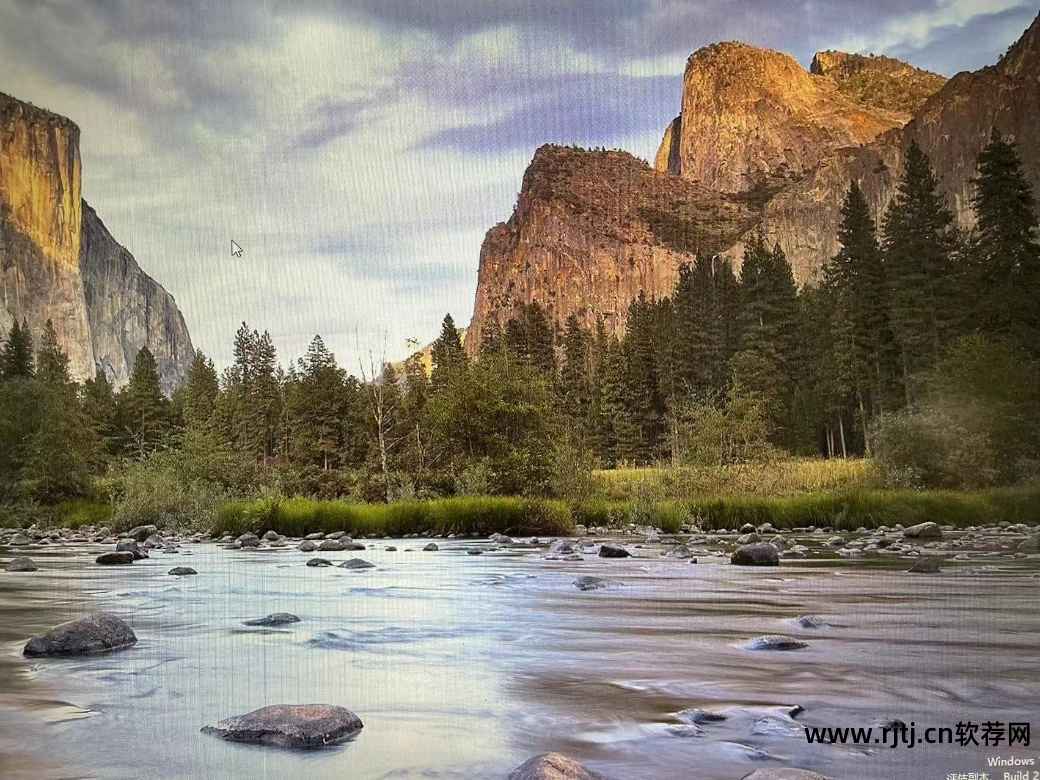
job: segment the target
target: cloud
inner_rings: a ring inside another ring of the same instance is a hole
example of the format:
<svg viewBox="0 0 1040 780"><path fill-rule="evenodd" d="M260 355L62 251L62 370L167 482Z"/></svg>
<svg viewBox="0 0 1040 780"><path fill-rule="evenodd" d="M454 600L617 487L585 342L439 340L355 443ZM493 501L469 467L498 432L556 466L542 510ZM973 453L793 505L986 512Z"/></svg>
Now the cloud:
<svg viewBox="0 0 1040 780"><path fill-rule="evenodd" d="M524 0L320 0L304 3L281 0L0 0L0 89L74 119L81 126L84 193L120 242L177 297L197 345L226 365L234 332L242 320L271 331L286 363L302 353L314 332L322 334L346 366L384 343L392 359L405 355L405 338L432 339L446 310L463 324L471 313L480 243L487 228L508 217L533 149L548 141L620 148L649 158L679 106L683 65L689 53L716 40L737 39L790 52L805 64L821 47L890 53L946 73L995 61L1036 12L1035 4L989 0L728 0ZM232 237L246 250L241 260L228 255Z"/></svg>

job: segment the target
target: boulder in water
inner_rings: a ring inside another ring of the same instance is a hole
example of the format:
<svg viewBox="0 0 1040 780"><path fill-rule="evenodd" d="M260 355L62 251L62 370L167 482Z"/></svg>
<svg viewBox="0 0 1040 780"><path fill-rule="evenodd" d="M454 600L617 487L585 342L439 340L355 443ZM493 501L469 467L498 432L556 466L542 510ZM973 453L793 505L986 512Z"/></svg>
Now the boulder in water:
<svg viewBox="0 0 1040 780"><path fill-rule="evenodd" d="M96 563L102 565L123 565L132 564L135 559L134 553L128 551L104 552L96 558Z"/></svg>
<svg viewBox="0 0 1040 780"><path fill-rule="evenodd" d="M766 635L751 639L743 645L744 649L759 651L792 651L807 648L808 644L797 639L790 637L779 635Z"/></svg>
<svg viewBox="0 0 1040 780"><path fill-rule="evenodd" d="M148 558L148 554L144 552L136 541L132 539L126 539L118 541L116 547L116 552L130 552L134 555L134 560L139 560Z"/></svg>
<svg viewBox="0 0 1040 780"><path fill-rule="evenodd" d="M23 654L31 657L77 655L120 649L132 646L138 641L131 628L123 621L111 613L98 613L87 617L60 624L43 635L32 638L24 647Z"/></svg>
<svg viewBox="0 0 1040 780"><path fill-rule="evenodd" d="M437 551L440 549L436 543L431 542L423 547L423 551Z"/></svg>
<svg viewBox="0 0 1040 780"><path fill-rule="evenodd" d="M37 571L39 567L31 558L22 556L14 559L7 563L4 569L8 572L30 572Z"/></svg>
<svg viewBox="0 0 1040 780"><path fill-rule="evenodd" d="M143 542L153 535L158 533L158 528L154 525L143 525L131 529L128 533L129 538L139 543Z"/></svg>
<svg viewBox="0 0 1040 780"><path fill-rule="evenodd" d="M318 548L321 551L343 551L345 548L345 544L338 539L327 538L321 542Z"/></svg>
<svg viewBox="0 0 1040 780"><path fill-rule="evenodd" d="M17 533L8 541L8 546L27 546L31 543L29 538L24 533Z"/></svg>
<svg viewBox="0 0 1040 780"><path fill-rule="evenodd" d="M607 580L593 576L582 576L573 581L573 586L582 591L588 591L606 588L614 584Z"/></svg>
<svg viewBox="0 0 1040 780"><path fill-rule="evenodd" d="M547 753L530 759L516 769L508 776L507 780L607 780L604 776L586 768L575 761L559 753Z"/></svg>
<svg viewBox="0 0 1040 780"><path fill-rule="evenodd" d="M306 565L310 567L324 567L333 565L332 561L322 558L313 558L307 561Z"/></svg>
<svg viewBox="0 0 1040 780"><path fill-rule="evenodd" d="M828 780L825 776L815 772L807 770L794 768L767 768L757 770L745 776L741 780Z"/></svg>
<svg viewBox="0 0 1040 780"><path fill-rule="evenodd" d="M375 564L358 558L353 558L339 565L339 568L341 568L358 571L376 568Z"/></svg>
<svg viewBox="0 0 1040 780"><path fill-rule="evenodd" d="M933 522L925 522L906 528L903 532L904 538L912 539L933 540L937 540L942 538L942 531L939 525Z"/></svg>
<svg viewBox="0 0 1040 780"><path fill-rule="evenodd" d="M909 573L938 573L941 571L939 561L934 557L928 556L919 558L908 570Z"/></svg>
<svg viewBox="0 0 1040 780"><path fill-rule="evenodd" d="M344 741L362 729L364 725L357 715L346 708L324 704L309 704L305 705L274 705L261 708L249 713L228 718L213 726L205 726L202 731L229 741L244 742L302 749L318 748Z"/></svg>
<svg viewBox="0 0 1040 780"><path fill-rule="evenodd" d="M300 618L290 613L280 612L282 613L274 613L261 618L253 619L244 621L244 625L251 626L263 626L268 627L285 625L300 622Z"/></svg>
<svg viewBox="0 0 1040 780"><path fill-rule="evenodd" d="M603 544L600 548L598 555L602 558L626 558L631 556L631 553L623 547Z"/></svg>
<svg viewBox="0 0 1040 780"><path fill-rule="evenodd" d="M775 546L764 541L739 546L732 554L731 563L736 565L753 566L777 566L779 562L779 555Z"/></svg>
<svg viewBox="0 0 1040 780"><path fill-rule="evenodd" d="M197 571L191 567L183 566L179 566L171 569L167 574L174 576L182 576L197 575Z"/></svg>
<svg viewBox="0 0 1040 780"><path fill-rule="evenodd" d="M312 552L318 550L318 544L314 541L306 539L300 543L297 548L299 551L308 552Z"/></svg>

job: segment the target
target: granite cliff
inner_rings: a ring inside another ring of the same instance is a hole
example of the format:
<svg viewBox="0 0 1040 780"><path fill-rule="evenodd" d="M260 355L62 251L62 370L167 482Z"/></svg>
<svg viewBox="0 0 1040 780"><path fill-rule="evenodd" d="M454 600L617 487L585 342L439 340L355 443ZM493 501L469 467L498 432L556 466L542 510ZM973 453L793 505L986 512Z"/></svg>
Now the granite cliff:
<svg viewBox="0 0 1040 780"><path fill-rule="evenodd" d="M70 120L0 93L0 328L5 334L14 320L25 320L37 341L48 319L53 323L61 346L69 356L71 374L78 379L90 378L100 367L117 387L125 384L137 352L146 345L156 357L164 389L169 392L184 381L194 348L184 322L171 295L142 270L131 254L114 240L95 213L81 198L81 168L78 127Z"/></svg>
<svg viewBox="0 0 1040 780"><path fill-rule="evenodd" d="M700 252L719 252L739 263L743 241L751 231L760 229L787 252L799 284L812 279L835 252L840 206L851 181L859 182L879 219L900 177L904 150L914 139L929 156L960 225L970 225L970 194L977 156L994 129L1015 141L1035 191L1040 192L1040 16L997 65L949 79L890 58L831 52L817 53L808 72L787 55L738 43L720 43L700 49L687 61L679 116L669 123L651 169L626 153L542 147L525 174L521 195L510 219L489 231L482 246L470 350L478 348L480 328L490 319L506 320L517 304L539 301L559 323L575 312L589 325L601 316L616 332L623 329L627 304L641 293L653 298L670 294L678 266Z"/></svg>
<svg viewBox="0 0 1040 780"><path fill-rule="evenodd" d="M539 148L525 174L518 202L510 220L489 230L481 250L477 298L466 347L471 354L478 352L483 328L492 318L502 323L516 306L537 301L560 323L574 313L589 327L601 316L610 331L623 331L629 302L643 292L650 298L669 295L678 277L678 266L697 252L715 253L731 245L752 224L753 212L741 198L719 198L701 186L657 171L625 151L594 151L549 145Z"/></svg>

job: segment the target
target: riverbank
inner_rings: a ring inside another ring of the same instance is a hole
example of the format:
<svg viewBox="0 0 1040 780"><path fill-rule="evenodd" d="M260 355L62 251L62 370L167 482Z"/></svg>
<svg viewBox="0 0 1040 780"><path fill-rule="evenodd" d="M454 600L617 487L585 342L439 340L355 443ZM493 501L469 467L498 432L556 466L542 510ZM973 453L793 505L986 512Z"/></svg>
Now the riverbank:
<svg viewBox="0 0 1040 780"><path fill-rule="evenodd" d="M577 505L554 500L505 497L466 497L374 504L304 498L274 498L226 503L218 509L216 522L206 527L160 529L199 532L217 536L271 530L289 536L342 531L355 536L463 535L500 533L522 536L559 536L571 534L576 525L588 528L624 529L633 525L655 527L666 533L697 529L709 531L768 523L779 529L826 527L845 530L906 526L928 521L959 528L990 523L1040 523L1040 487L995 489L975 492L851 489L777 495L731 495L662 499L638 497L625 500L591 500ZM110 505L79 503L57 507L46 525L71 528L107 525L113 511Z"/></svg>

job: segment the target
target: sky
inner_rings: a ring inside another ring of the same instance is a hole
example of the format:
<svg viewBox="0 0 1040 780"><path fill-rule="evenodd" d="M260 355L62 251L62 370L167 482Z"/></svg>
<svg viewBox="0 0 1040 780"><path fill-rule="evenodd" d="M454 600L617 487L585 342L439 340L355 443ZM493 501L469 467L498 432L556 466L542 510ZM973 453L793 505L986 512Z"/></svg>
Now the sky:
<svg viewBox="0 0 1040 780"><path fill-rule="evenodd" d="M320 333L344 367L357 372L361 363L407 356L410 338L424 344L435 338L445 312L464 326L472 314L480 247L486 230L510 216L526 165L539 145L550 142L621 148L651 160L667 123L678 112L685 59L703 45L731 39L788 52L807 67L815 51L825 49L891 55L948 76L994 63L1040 11L1039 0L228 0L0 0L0 90L69 117L80 126L84 197L143 268L175 295L195 343L223 367L230 361L232 336L242 322L272 334L284 365L302 355L313 335ZM242 246L242 257L231 257L231 240Z"/></svg>

